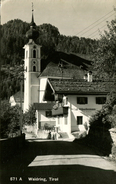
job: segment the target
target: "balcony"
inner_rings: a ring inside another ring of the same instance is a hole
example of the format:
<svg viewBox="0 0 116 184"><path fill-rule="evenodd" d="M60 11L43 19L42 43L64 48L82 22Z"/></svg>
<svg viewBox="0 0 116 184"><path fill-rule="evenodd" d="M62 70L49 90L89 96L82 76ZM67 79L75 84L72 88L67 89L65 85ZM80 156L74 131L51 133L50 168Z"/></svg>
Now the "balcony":
<svg viewBox="0 0 116 184"><path fill-rule="evenodd" d="M52 109L52 116L56 116L63 115L61 116L66 115L68 114L68 107L59 107L59 108L55 110L56 109Z"/></svg>

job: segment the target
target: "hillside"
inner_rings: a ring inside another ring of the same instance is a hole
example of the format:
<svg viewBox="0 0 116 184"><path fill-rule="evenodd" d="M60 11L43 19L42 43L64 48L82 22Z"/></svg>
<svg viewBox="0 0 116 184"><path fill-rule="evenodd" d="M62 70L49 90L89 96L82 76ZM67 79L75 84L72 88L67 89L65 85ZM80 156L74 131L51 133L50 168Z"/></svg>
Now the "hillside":
<svg viewBox="0 0 116 184"><path fill-rule="evenodd" d="M20 80L18 74L21 73L16 71L21 69L23 67L19 66L24 64L24 51L23 47L28 41L25 35L27 31L28 31L30 26L29 23L23 22L22 20L16 19L10 21L3 25L1 25L1 43L2 47L1 48L1 85L0 83L1 89L1 98L3 99L7 99L12 94L16 93L20 88ZM37 44L42 45L42 69L44 69L49 62L51 58L53 59L57 58L58 54L60 56L62 55L63 59L64 59L70 62L75 62L72 64L76 64L77 57L83 57L81 58L91 59L91 54L92 56L93 49L97 47L99 43L98 41L90 39L75 37L68 37L64 35L60 35L58 28L52 25L48 24L43 24L36 27L39 32L39 36L36 41Z"/></svg>

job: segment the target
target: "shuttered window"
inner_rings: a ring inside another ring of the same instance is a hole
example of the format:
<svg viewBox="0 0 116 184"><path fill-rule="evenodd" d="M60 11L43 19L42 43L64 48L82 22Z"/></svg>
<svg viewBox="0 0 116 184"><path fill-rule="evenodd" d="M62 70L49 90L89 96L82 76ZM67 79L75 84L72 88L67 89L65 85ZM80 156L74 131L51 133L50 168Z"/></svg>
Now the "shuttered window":
<svg viewBox="0 0 116 184"><path fill-rule="evenodd" d="M106 97L96 97L96 104L105 104L106 100Z"/></svg>
<svg viewBox="0 0 116 184"><path fill-rule="evenodd" d="M77 97L77 104L88 104L88 98L86 97Z"/></svg>

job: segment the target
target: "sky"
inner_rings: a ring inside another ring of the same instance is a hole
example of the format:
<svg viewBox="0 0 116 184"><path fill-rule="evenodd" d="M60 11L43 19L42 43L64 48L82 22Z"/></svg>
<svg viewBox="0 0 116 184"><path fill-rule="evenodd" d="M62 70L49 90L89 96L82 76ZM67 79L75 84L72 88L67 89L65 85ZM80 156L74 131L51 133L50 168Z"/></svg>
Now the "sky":
<svg viewBox="0 0 116 184"><path fill-rule="evenodd" d="M103 31L107 29L107 25L106 21L110 21L115 18L116 14L116 11L114 11L114 7L116 10L116 0L1 0L1 24L7 23L8 21L16 19L20 19L24 21L30 23L31 21L32 3L33 1L34 11L34 18L36 25L40 25L44 23L46 23L51 24L59 29L60 34L62 34L68 36L76 36L90 38L99 38L99 31L103 32Z"/></svg>

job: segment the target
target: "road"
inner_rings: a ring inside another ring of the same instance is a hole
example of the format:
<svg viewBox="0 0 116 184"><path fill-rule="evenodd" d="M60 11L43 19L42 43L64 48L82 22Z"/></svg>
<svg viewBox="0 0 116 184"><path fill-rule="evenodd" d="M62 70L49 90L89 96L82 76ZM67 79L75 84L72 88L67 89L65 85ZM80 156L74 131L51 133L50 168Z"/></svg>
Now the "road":
<svg viewBox="0 0 116 184"><path fill-rule="evenodd" d="M2 167L2 171L1 178L2 184L17 183L24 183L22 184L30 183L28 184L34 183L34 184L38 183L65 184L116 184L116 165L101 156L97 155L92 149L87 147L88 146L81 145L81 143L77 141L72 142L60 141L40 141L36 139L33 139L26 142L24 150L17 155L14 155L14 157Z"/></svg>

